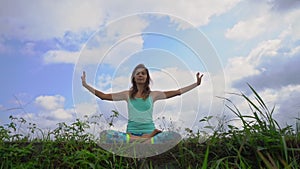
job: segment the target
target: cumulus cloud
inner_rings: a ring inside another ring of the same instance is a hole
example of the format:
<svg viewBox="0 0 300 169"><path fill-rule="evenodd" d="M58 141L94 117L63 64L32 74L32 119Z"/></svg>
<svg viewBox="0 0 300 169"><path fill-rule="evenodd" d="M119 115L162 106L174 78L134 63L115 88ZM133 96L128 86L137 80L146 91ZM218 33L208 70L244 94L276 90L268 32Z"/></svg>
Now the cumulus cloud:
<svg viewBox="0 0 300 169"><path fill-rule="evenodd" d="M246 56L233 57L229 59L227 64L225 68L226 76L229 80L229 84L235 83L238 81L245 83L244 78L261 75L262 72L265 71L266 67L261 66L262 62L265 60L273 60L279 57L280 58L278 55L279 50L282 48L282 41L279 39L275 39L273 40L267 40L260 43L254 48L250 51L250 53Z"/></svg>
<svg viewBox="0 0 300 169"><path fill-rule="evenodd" d="M110 87L112 78L109 74L100 74L102 75L98 76L97 85L96 84L97 88L102 89L107 89L105 88Z"/></svg>
<svg viewBox="0 0 300 169"><path fill-rule="evenodd" d="M98 64L108 64L116 66L129 55L133 52L141 50L143 46L143 40L141 35L139 35L142 31L148 24L145 20L137 16L133 16L131 17L120 21L116 21L109 24L104 28L100 30L91 36L89 40L84 44L84 46L80 52L76 51L67 51L63 49L59 50L51 50L44 54L44 61L47 63L69 63L81 65ZM124 25L132 25L125 28Z"/></svg>
<svg viewBox="0 0 300 169"><path fill-rule="evenodd" d="M276 110L276 114L274 115L278 122L283 126L290 125L294 125L295 127L296 119L296 118L300 118L300 102L299 104L300 96L300 86L299 84L297 85L288 85L284 87L282 87L279 91L277 90L273 91L277 93L277 97L278 97L275 102Z"/></svg>
<svg viewBox="0 0 300 169"><path fill-rule="evenodd" d="M249 12L251 13L243 13L242 11L243 18L226 31L225 36L226 38L240 41L245 40L250 40L256 38L260 38L261 36L273 38L282 32L283 33L287 31L294 35L293 39L299 38L299 23L297 20L299 19L299 10L288 10L295 7L300 3L293 0L287 1L274 0L267 3L259 1L259 3L255 1L248 2L248 4L251 8L255 9L255 13ZM287 7L285 13L281 13L277 11L271 10L275 7L281 8L285 6Z"/></svg>
<svg viewBox="0 0 300 169"><path fill-rule="evenodd" d="M256 37L264 33L268 28L270 26L267 21L271 20L270 19L270 16L260 16L262 17L253 18L249 20L240 21L236 24L230 29L227 30L225 36L226 38L240 40L248 40Z"/></svg>
<svg viewBox="0 0 300 169"><path fill-rule="evenodd" d="M25 2L13 0L11 1L2 1L1 4L0 17L1 29L0 34L7 38L16 38L26 40L33 40L50 39L56 37L61 37L68 31L78 32L84 29L96 28L103 22L105 15L101 10L97 10L97 7L101 6L101 2L97 1L93 1L85 2L77 1L67 2L69 1L58 2L42 1L38 2L28 1ZM73 6L81 6L75 8Z"/></svg>
<svg viewBox="0 0 300 169"><path fill-rule="evenodd" d="M300 54L297 47L289 50L289 49L282 50L283 44L278 40L273 40L271 41L263 42L248 55L248 57L242 59L241 65L251 65L251 69L247 69L241 74L239 79L233 83L233 86L237 88L243 88L245 82L247 82L251 84L255 84L257 90L262 90L268 88L278 89L284 86L291 85L296 85L300 83L300 76L297 74L300 70L297 65L300 61ZM257 73L246 73L250 70Z"/></svg>
<svg viewBox="0 0 300 169"><path fill-rule="evenodd" d="M249 83L260 95L267 104L270 109L275 105L275 111L274 116L283 128L287 125L294 125L295 123L294 119L299 109L299 105L298 98L300 79L299 73L300 69L297 65L300 61L299 52L299 45L287 42L287 36L278 36L282 39L267 40L260 42L256 47L251 50L247 56L236 57L230 59L225 69L226 75L230 80L231 92L236 92L237 94L241 90L252 98L254 97L245 83ZM235 100L233 102L240 107L243 114L251 113L245 101ZM238 121L234 124L240 125ZM235 97L229 97L232 99Z"/></svg>
<svg viewBox="0 0 300 169"><path fill-rule="evenodd" d="M35 2L33 3L29 1L23 2L14 0L1 2L0 19L2 27L0 34L11 37L17 37L23 39L28 39L32 40L41 39L47 39L55 37L61 37L68 31L79 32L85 29L97 30L101 24L129 15L137 13L152 12L158 12L177 16L185 18L194 24L200 26L208 23L211 17L215 15L219 15L227 11L236 5L240 0L228 0L220 2L216 0L212 1L195 1L173 3L173 1L167 0L157 3L153 3L153 1L137 1L135 0L123 2L111 1L100 1L94 0L83 2L78 0L70 2L66 1L60 2ZM131 26L121 27L124 29L131 29L136 25L129 25Z"/></svg>
<svg viewBox="0 0 300 169"><path fill-rule="evenodd" d="M23 112L16 115L16 117L21 117L25 119L31 123L35 123L40 129L45 130L52 130L56 128L58 123L64 122L68 125L72 123L77 119L83 120L88 120L89 122L93 122L96 124L91 124L91 126L96 125L94 126L98 128L91 131L87 128L87 132L92 132L95 134L98 134L94 132L108 128L108 122L106 121L109 117L112 109L107 109L103 106L99 106L94 99L89 101L83 102L77 104L72 107L67 107L65 104L65 98L60 95L45 95L36 97L33 107L26 107L26 111ZM118 120L115 121L119 124L114 127L120 126L121 128L126 122L121 117L122 123ZM109 104L105 107L109 108ZM0 104L0 110L2 108Z"/></svg>
<svg viewBox="0 0 300 169"><path fill-rule="evenodd" d="M175 3L171 2L172 1L164 1L160 3L160 6L154 6L153 10L160 12L176 16L171 18L173 22L178 24L178 28L181 29L185 29L191 27L177 18L180 18L189 22L193 25L197 26L197 27L205 25L209 23L211 19L211 17L220 15L226 12L232 8L240 2L240 0L236 0L232 1L228 0L222 2L213 0L211 1L198 1L194 0L196 1L188 1L190 2L183 1ZM172 5L168 5L171 4L172 3Z"/></svg>
<svg viewBox="0 0 300 169"><path fill-rule="evenodd" d="M56 121L68 121L72 119L73 119L73 110L65 110L64 108L60 108L58 109L57 109L50 111L48 115L45 117L48 119Z"/></svg>
<svg viewBox="0 0 300 169"><path fill-rule="evenodd" d="M285 35L289 37L293 42L297 42L298 39L299 41L300 35L300 31L299 33L300 26L300 22L297 21L300 19L300 10L296 10L285 14L283 15L285 16L283 22L280 24L285 25L285 28L283 32L288 32Z"/></svg>
<svg viewBox="0 0 300 169"><path fill-rule="evenodd" d="M87 115L89 116L92 115L97 114L98 111L99 113L98 107L96 102L90 101L92 102L83 102L75 105L76 114L77 118L82 118Z"/></svg>
<svg viewBox="0 0 300 169"><path fill-rule="evenodd" d="M282 45L282 41L279 39L276 39L272 40L268 40L260 42L257 46L257 47L253 49L250 53L247 58L247 60L251 62L255 65L258 65L260 62L262 57L271 57L277 55L278 51Z"/></svg>
<svg viewBox="0 0 300 169"><path fill-rule="evenodd" d="M249 4L257 7L255 13L245 13L241 19L225 32L225 36L229 39L243 41L253 43L252 40L257 41L257 45L246 55L229 58L224 71L230 87L228 91L239 93L241 90L247 94L252 95L245 83L250 83L259 93L262 97L270 106L276 105L276 111L275 115L277 120L279 120L281 125L293 124L294 117L291 117L300 109L296 106L298 103L294 94L298 92L298 88L300 81L299 71L297 64L300 62L299 57L299 30L299 22L297 21L300 16L299 10L294 10L298 2L294 1L275 1L262 2L254 1ZM247 112L248 106L239 100L233 100L242 108L242 112L246 114L252 112ZM232 99L235 97L229 97Z"/></svg>
<svg viewBox="0 0 300 169"><path fill-rule="evenodd" d="M44 60L44 62L48 64L53 63L63 63L72 64L76 63L77 60L80 55L80 52L76 52L61 50L49 50L51 51L47 51L43 56Z"/></svg>
<svg viewBox="0 0 300 169"><path fill-rule="evenodd" d="M210 20L212 16L219 15L233 8L236 4L240 2L239 0L227 0L220 2L216 0L208 1L199 1L195 0L186 2L187 1L179 1L175 3L171 0L158 1L160 3L153 3L153 1L135 1L118 2L110 1L105 3L103 7L117 12L111 13L111 18L118 18L128 14L145 12L160 13L177 16L186 20L190 22L194 25L199 26L207 24ZM187 24L180 25L181 22L179 22L179 27L186 28ZM175 19L172 21L177 22L177 20ZM123 7L126 6L126 8Z"/></svg>
<svg viewBox="0 0 300 169"><path fill-rule="evenodd" d="M41 106L43 109L48 110L53 110L61 108L65 107L64 106L65 98L63 96L59 95L54 95L56 96L40 96L35 99L35 103L39 106Z"/></svg>
<svg viewBox="0 0 300 169"><path fill-rule="evenodd" d="M35 104L39 107L40 111L39 116L40 114L41 119L40 120L42 121L46 119L58 122L59 121L63 120L68 121L72 120L74 116L74 110L69 108L67 110L65 107L65 99L63 96L59 95L56 95L52 96L39 96L36 98L35 99Z"/></svg>
<svg viewBox="0 0 300 169"><path fill-rule="evenodd" d="M22 117L29 123L36 124L39 128L47 132L56 128L58 123L63 122L69 123L74 121L76 116L75 117L75 112L73 108L70 108L66 107L65 103L65 99L63 96L59 95L42 95L32 99L34 99L34 104L24 104L25 100L28 100L28 98L19 98L19 104L22 103L22 105L21 110L13 116L20 118ZM25 131L23 132L27 132L26 128L24 128L20 129ZM18 107L16 110L19 109Z"/></svg>
<svg viewBox="0 0 300 169"><path fill-rule="evenodd" d="M0 35L6 39L17 39L23 41L34 41L52 39L63 39L62 43L73 43L70 45L82 46L84 42L75 40L76 44L74 44L74 40L69 41L70 36L66 37L70 32L78 36L87 32L95 32L104 25L110 24L118 21L119 25L115 25L115 27L110 27L106 33L107 39L109 40L120 34L128 34L128 31L138 33L144 28L145 22L141 23L140 20L132 20L131 16L131 22L122 23L117 20L130 15L147 12L154 13L161 13L180 17L190 22L194 25L199 26L207 24L212 16L219 15L229 10L237 4L240 0L228 0L220 2L214 0L206 2L199 1L181 2L173 3L173 1L168 0L157 3L153 3L153 1L137 1L135 0L123 2L109 1L98 1L94 0L83 2L78 0L70 2L66 1L62 2L30 2L32 1L21 2L14 0L12 1L5 1L1 2L0 19L1 28ZM44 55L46 63L73 63L76 59L77 53L65 48L60 48L56 49L51 49ZM104 54L111 45L110 41L108 48L105 48L105 43L101 35L101 41L102 47L106 50L98 52L98 57L95 57L97 52L88 52L94 56L94 59L88 58L91 62L99 59L99 55ZM131 49L140 49L140 45L134 42L134 46L128 44L123 47ZM181 23L178 23L179 27L187 27ZM119 52L130 51L119 48ZM173 22L177 23L179 21L173 18ZM0 49L6 49L1 44ZM141 38L137 43L142 44ZM113 61L108 59L106 60L110 63ZM114 57L114 60L119 59Z"/></svg>

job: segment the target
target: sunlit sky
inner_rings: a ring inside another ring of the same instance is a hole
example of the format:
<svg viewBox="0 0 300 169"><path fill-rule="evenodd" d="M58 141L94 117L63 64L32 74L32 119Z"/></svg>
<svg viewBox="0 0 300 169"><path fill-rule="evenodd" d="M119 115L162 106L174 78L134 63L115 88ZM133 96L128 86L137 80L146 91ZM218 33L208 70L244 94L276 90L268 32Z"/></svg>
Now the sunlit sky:
<svg viewBox="0 0 300 169"><path fill-rule="evenodd" d="M104 118L110 117L111 110L118 110L122 116L114 127L118 130L126 130L126 104L122 102L112 102L102 101L93 96L81 86L80 76L84 69L87 73L88 83L105 92L127 90L130 86L130 77L132 69L139 63L145 64L150 70L153 90L172 90L195 82L195 72L205 73L201 86L182 96L159 102L155 106L154 119L165 117L181 127L201 128L198 121L207 115L233 117L232 113L224 108L224 101L215 96L230 98L245 114L250 113L248 106L242 99L227 93L245 93L253 97L246 83L251 84L262 97L270 108L275 105L274 117L283 125L295 125L295 117L300 117L300 21L300 1L296 0L206 0L174 1L170 0L158 1L113 1L95 0L81 1L77 0L47 1L33 1L1 0L0 5L0 44L1 74L0 125L9 123L9 116L23 117L43 128L54 128L59 121L71 122L86 115L104 114Z"/></svg>

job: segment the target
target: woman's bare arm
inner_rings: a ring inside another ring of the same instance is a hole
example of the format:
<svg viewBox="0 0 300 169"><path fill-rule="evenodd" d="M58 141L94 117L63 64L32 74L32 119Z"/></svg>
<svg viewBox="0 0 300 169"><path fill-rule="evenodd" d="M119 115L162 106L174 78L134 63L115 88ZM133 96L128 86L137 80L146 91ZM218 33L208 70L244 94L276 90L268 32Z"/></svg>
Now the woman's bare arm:
<svg viewBox="0 0 300 169"><path fill-rule="evenodd" d="M190 85L189 85L177 90L165 91L154 91L152 92L152 96L154 101L164 99L166 99L183 94L191 90L200 85L202 80L203 74L197 73L196 75L197 81L194 83Z"/></svg>
<svg viewBox="0 0 300 169"><path fill-rule="evenodd" d="M81 75L82 84L86 89L101 99L104 100L112 101L127 100L129 91L125 91L114 93L107 93L107 94L100 91L96 89L88 84L87 85L86 78L86 74L84 71L82 77Z"/></svg>

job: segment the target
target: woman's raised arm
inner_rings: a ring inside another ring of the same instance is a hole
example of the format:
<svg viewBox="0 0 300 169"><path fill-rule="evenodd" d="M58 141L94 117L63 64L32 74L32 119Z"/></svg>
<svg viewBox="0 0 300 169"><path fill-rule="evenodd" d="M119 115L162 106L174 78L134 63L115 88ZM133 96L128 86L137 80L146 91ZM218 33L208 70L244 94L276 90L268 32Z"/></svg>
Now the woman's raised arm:
<svg viewBox="0 0 300 169"><path fill-rule="evenodd" d="M88 84L87 85L86 78L86 74L84 70L83 73L81 77L83 87L84 87L89 91L98 97L103 100L114 101L127 100L128 96L129 96L129 92L128 91L124 91L115 93L107 93L107 94L100 91L96 89Z"/></svg>
<svg viewBox="0 0 300 169"><path fill-rule="evenodd" d="M154 101L164 99L166 99L183 94L191 90L200 85L202 80L203 74L197 73L196 76L196 80L197 78L196 82L190 85L189 85L177 90L165 91L154 91L152 92L152 96Z"/></svg>

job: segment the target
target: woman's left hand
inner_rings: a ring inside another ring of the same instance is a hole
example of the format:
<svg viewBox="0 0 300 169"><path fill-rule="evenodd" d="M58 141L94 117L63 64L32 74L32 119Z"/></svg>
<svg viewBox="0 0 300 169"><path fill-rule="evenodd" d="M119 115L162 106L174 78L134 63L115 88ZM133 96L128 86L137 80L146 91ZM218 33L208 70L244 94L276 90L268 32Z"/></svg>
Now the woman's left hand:
<svg viewBox="0 0 300 169"><path fill-rule="evenodd" d="M202 80L203 74L200 75L199 71L196 75L197 80L196 84L197 82L197 85L200 85Z"/></svg>

